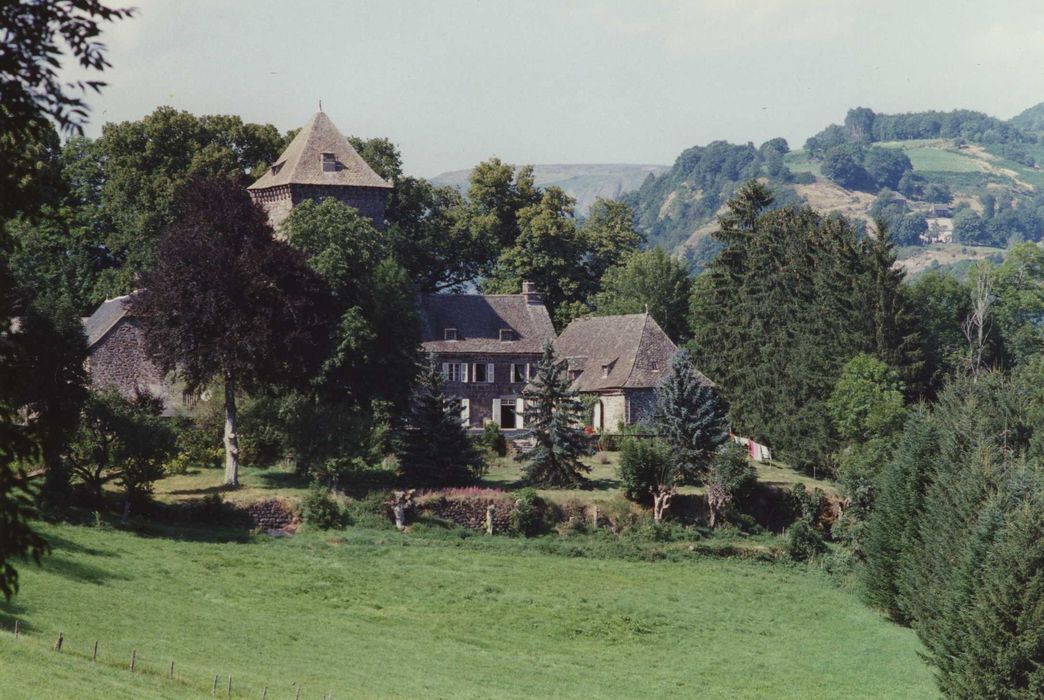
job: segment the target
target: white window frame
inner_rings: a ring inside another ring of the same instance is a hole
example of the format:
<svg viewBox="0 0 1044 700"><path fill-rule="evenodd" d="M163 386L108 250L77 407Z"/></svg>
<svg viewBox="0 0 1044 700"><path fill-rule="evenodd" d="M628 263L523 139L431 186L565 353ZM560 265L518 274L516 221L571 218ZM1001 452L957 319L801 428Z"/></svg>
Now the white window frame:
<svg viewBox="0 0 1044 700"><path fill-rule="evenodd" d="M524 420L525 402L523 397L516 398L515 415L515 425L516 429L520 429L524 428Z"/></svg>
<svg viewBox="0 0 1044 700"><path fill-rule="evenodd" d="M442 373L444 381L449 382L467 382L466 367L466 363L452 362L444 362L442 365Z"/></svg>

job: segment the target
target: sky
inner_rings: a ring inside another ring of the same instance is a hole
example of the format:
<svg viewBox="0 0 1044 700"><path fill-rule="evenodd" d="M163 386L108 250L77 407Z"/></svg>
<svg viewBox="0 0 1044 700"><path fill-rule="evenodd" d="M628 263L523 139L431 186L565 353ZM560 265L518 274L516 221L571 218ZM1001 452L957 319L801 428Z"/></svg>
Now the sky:
<svg viewBox="0 0 1044 700"><path fill-rule="evenodd" d="M672 163L682 149L720 139L758 144L777 135L785 137L793 148L856 105L884 112L969 108L1007 119L1044 99L1044 3L1034 0L658 0L624 2L459 0L125 0L138 7L137 17L108 26L103 35L112 67L102 76L109 86L90 100L93 110L88 135L98 135L104 122L140 119L161 104L199 114L237 114L247 121L271 123L283 131L301 126L320 105L346 135L387 136L401 148L406 173L425 177L470 166L493 155L513 163Z"/></svg>

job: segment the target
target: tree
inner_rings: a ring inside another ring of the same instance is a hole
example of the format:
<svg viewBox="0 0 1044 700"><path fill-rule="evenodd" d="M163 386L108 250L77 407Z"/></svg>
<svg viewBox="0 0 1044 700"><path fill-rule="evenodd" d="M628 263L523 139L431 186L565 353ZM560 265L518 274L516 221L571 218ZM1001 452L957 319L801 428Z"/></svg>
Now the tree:
<svg viewBox="0 0 1044 700"><path fill-rule="evenodd" d="M97 40L103 23L131 17L132 9L110 9L97 0L59 0L48 2L18 1L0 6L0 25L3 29L3 41L0 45L0 94L2 98L0 133L9 134L37 127L46 118L53 119L63 130L80 132L89 110L83 96L89 90L98 92L106 83L96 80L63 82L59 75L63 53L68 51L82 69L99 72L110 66L105 57L105 46Z"/></svg>
<svg viewBox="0 0 1044 700"><path fill-rule="evenodd" d="M689 300L692 290L692 282L685 265L658 248L647 251L632 253L618 265L609 269L601 279L601 291L592 298L596 315L630 314L648 312L673 341L680 342L688 336L687 317Z"/></svg>
<svg viewBox="0 0 1044 700"><path fill-rule="evenodd" d="M879 147L875 146L868 149L863 160L863 166L870 177L879 187L898 188L900 180L905 173L912 170L912 165L909 159L903 151L899 149Z"/></svg>
<svg viewBox="0 0 1044 700"><path fill-rule="evenodd" d="M102 504L104 485L113 481L124 490L124 518L147 501L155 481L164 475L163 465L175 452L175 435L168 420L160 416L160 403L147 395L139 395L130 401L115 391L91 395L86 402L78 429L62 457L70 472L88 487L96 504Z"/></svg>
<svg viewBox="0 0 1044 700"><path fill-rule="evenodd" d="M894 371L878 359L864 353L851 359L844 367L826 406L840 435L845 439L861 442L892 434L902 426L906 412L903 395L903 385Z"/></svg>
<svg viewBox="0 0 1044 700"><path fill-rule="evenodd" d="M990 293L995 300L994 315L1007 352L1015 365L1044 351L1044 329L1041 325L1041 319L1044 315L1044 250L1032 243L1024 243L1010 249L1002 264L987 271L990 277Z"/></svg>
<svg viewBox="0 0 1044 700"><path fill-rule="evenodd" d="M861 164L858 153L847 147L836 147L827 152L821 165L822 174L842 187L855 190L865 189L873 185L873 180Z"/></svg>
<svg viewBox="0 0 1044 700"><path fill-rule="evenodd" d="M627 497L633 500L652 499L654 521L659 523L669 508L671 499L682 480L682 474L677 460L673 459L668 444L659 439L647 440L636 438L627 438L621 447L618 470Z"/></svg>
<svg viewBox="0 0 1044 700"><path fill-rule="evenodd" d="M38 463L40 455L38 438L32 426L17 416L18 398L12 395L12 389L20 385L20 375L28 370L23 336L16 327L15 319L21 315L24 302L16 293L13 277L8 270L4 256L0 255L0 591L7 600L18 590L18 574L11 560L29 555L37 564L48 548L47 542L29 525L35 514L29 476L30 468ZM0 229L0 253L5 252L7 242Z"/></svg>
<svg viewBox="0 0 1044 700"><path fill-rule="evenodd" d="M748 496L757 479L757 471L744 450L736 443L726 443L719 448L714 457L707 483L707 499L709 514L709 526L713 528L727 515L736 502L741 502Z"/></svg>
<svg viewBox="0 0 1044 700"><path fill-rule="evenodd" d="M637 251L640 244L644 241L644 236L635 228L635 215L633 209L623 202L607 200L598 197L591 206L586 219L580 228L580 232L585 239L590 252L588 264L590 277L596 285L603 277L607 270L622 263L628 256Z"/></svg>
<svg viewBox="0 0 1044 700"><path fill-rule="evenodd" d="M302 255L286 243L275 240L265 217L239 185L227 179L195 180L185 189L180 204L182 215L161 237L156 269L144 277L145 288L133 299L133 312L142 318L148 350L159 367L182 378L191 392L215 380L223 382L225 402L226 485L238 485L239 448L236 421L236 392L268 384L299 384L311 377L326 350L331 302L322 280L307 267Z"/></svg>
<svg viewBox="0 0 1044 700"><path fill-rule="evenodd" d="M669 373L657 390L656 406L653 420L657 435L670 446L672 458L683 478L688 482L695 482L706 471L717 448L728 439L730 428L726 415L726 407L709 381L697 371L688 352L682 348L674 355Z"/></svg>
<svg viewBox="0 0 1044 700"><path fill-rule="evenodd" d="M423 370L419 375L407 424L396 439L400 478L406 488L460 486L472 483L485 472L486 466L481 454L468 437L461 415L461 400L457 397L447 395L444 390L444 379L433 355L428 357Z"/></svg>
<svg viewBox="0 0 1044 700"><path fill-rule="evenodd" d="M571 387L566 371L566 360L556 360L551 342L546 341L537 367L536 375L523 391L525 406L524 419L537 443L531 450L518 456L524 463L524 479L529 484L547 487L574 487L586 481L583 474L591 471L591 467L581 462L579 457L591 453L591 445L582 428L583 405Z"/></svg>
<svg viewBox="0 0 1044 700"><path fill-rule="evenodd" d="M922 356L925 361L919 382L925 389L925 396L931 400L935 397L948 379L955 375L957 370L966 364L968 342L960 328L971 312L971 292L966 284L953 275L936 270L928 270L913 280L906 288L916 317L920 322L922 346ZM997 354L997 349L990 344L984 352L989 363Z"/></svg>
<svg viewBox="0 0 1044 700"><path fill-rule="evenodd" d="M521 210L539 203L542 197L534 182L532 166L517 167L502 162L497 158L492 158L477 165L470 173L468 195L468 224L476 240L485 242L491 263L499 252L514 245L521 232L519 217Z"/></svg>

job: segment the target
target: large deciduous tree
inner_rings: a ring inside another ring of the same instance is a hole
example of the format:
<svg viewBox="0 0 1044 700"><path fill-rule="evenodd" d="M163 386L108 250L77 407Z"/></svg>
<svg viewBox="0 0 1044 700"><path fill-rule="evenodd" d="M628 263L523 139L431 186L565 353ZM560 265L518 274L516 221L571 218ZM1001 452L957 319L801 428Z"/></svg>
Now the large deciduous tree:
<svg viewBox="0 0 1044 700"><path fill-rule="evenodd" d="M648 312L673 341L680 342L688 337L687 317L692 287L692 282L685 264L671 257L661 249L657 248L652 250L632 253L617 266L609 268L601 280L601 291L592 299L596 315L630 314Z"/></svg>
<svg viewBox="0 0 1044 700"><path fill-rule="evenodd" d="M591 471L591 467L581 462L580 457L591 452L591 444L582 427L583 407L575 391L571 389L566 370L566 361L556 359L551 342L547 340L534 377L523 391L525 406L525 424L530 430L536 442L534 448L518 456L524 464L524 477L528 483L540 486L560 487L576 486L586 481L584 474Z"/></svg>
<svg viewBox="0 0 1044 700"><path fill-rule="evenodd" d="M238 485L239 452L236 423L236 393L266 384L291 384L308 380L325 352L331 301L324 282L308 267L303 255L287 243L275 240L263 213L236 182L222 178L192 181L184 190L180 203L181 217L162 234L156 268L144 277L144 288L133 300L133 311L142 318L149 352L162 369L183 378L189 390L196 390L215 380L223 382L225 399L226 484Z"/></svg>

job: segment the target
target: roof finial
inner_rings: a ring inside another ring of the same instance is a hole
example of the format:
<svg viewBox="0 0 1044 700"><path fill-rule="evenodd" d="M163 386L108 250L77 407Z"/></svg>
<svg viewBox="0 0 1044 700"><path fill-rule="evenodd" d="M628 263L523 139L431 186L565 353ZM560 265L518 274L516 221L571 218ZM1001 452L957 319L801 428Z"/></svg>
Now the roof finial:
<svg viewBox="0 0 1044 700"><path fill-rule="evenodd" d="M323 111L321 99L319 99L319 112L321 112Z"/></svg>
<svg viewBox="0 0 1044 700"><path fill-rule="evenodd" d="M648 315L649 311L649 307L648 303L645 303L645 314Z"/></svg>

